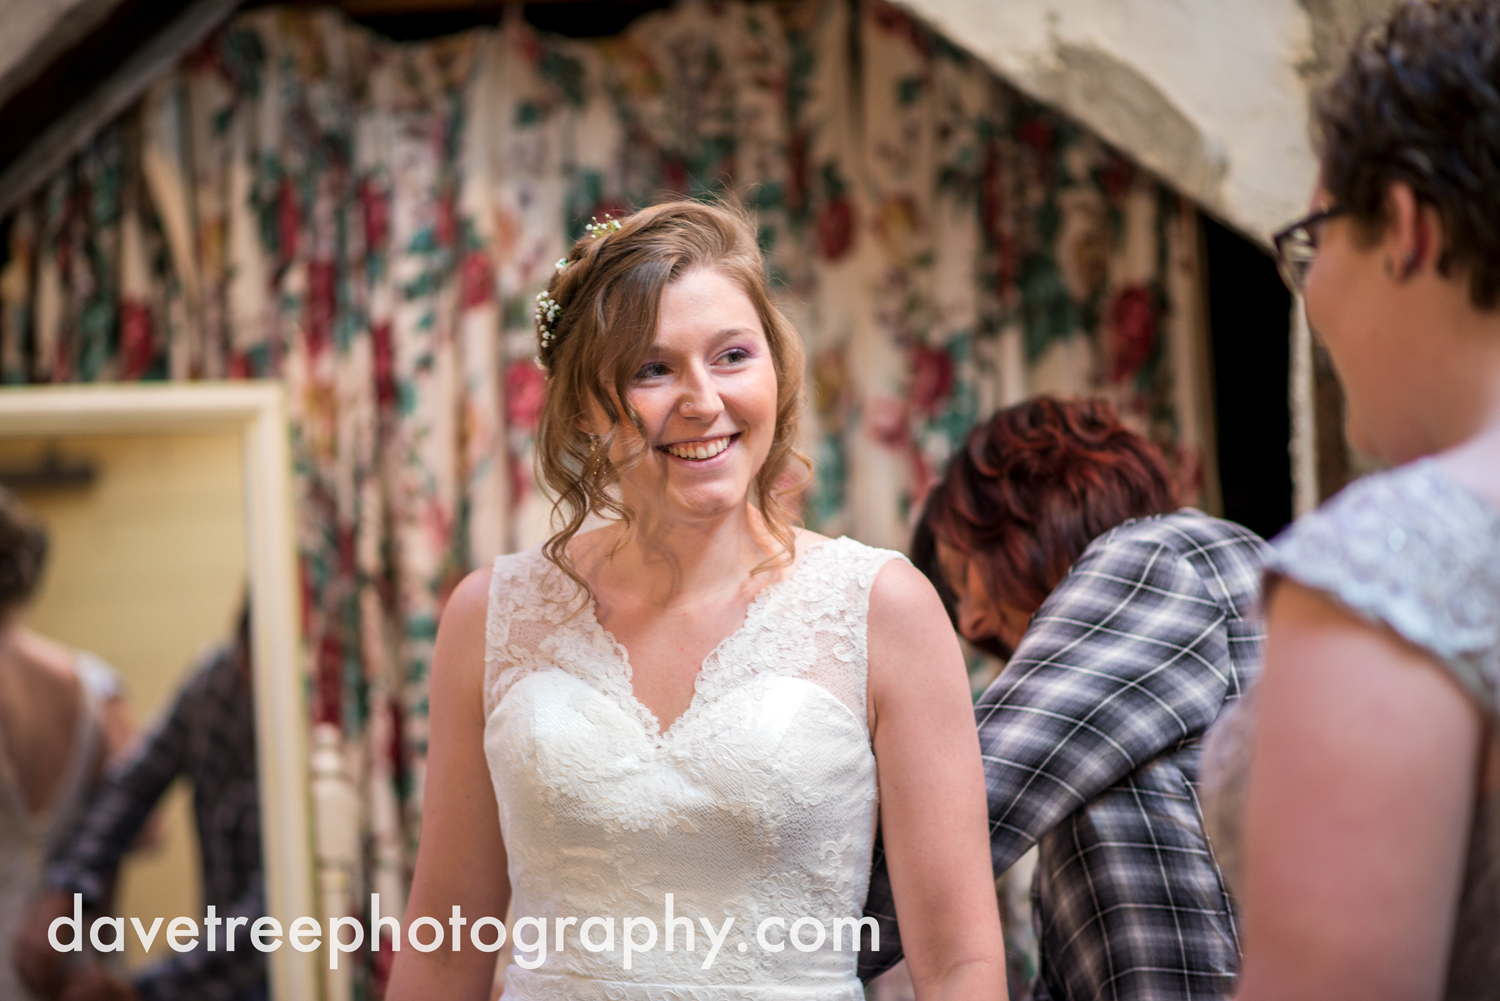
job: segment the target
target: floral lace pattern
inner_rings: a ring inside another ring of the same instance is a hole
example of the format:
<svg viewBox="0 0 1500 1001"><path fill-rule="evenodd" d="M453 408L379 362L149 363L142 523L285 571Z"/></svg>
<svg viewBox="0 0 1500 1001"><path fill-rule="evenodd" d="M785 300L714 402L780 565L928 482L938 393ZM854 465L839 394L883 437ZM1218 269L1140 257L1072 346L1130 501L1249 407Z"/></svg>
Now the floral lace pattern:
<svg viewBox="0 0 1500 1001"><path fill-rule="evenodd" d="M1491 721L1500 716L1500 511L1450 478L1435 460L1422 460L1353 484L1322 508L1300 520L1274 543L1269 571L1332 596L1357 614L1386 626L1435 657L1461 681ZM1492 998L1500 976L1500 793L1492 793L1477 805L1471 830L1465 875L1444 997L1450 1000ZM1200 772L1205 821L1218 859L1232 887L1242 887L1241 817L1248 783L1258 706L1253 692L1219 716L1205 740Z"/></svg>
<svg viewBox="0 0 1500 1001"><path fill-rule="evenodd" d="M761 590L741 625L704 660L689 707L666 731L633 694L628 655L598 621L591 603L580 609L571 584L536 550L499 558L493 574L486 632L485 743L508 855L516 915L545 919L549 948L536 969L508 968L506 998L651 999L665 997L725 1001L790 997L860 1001L850 921L859 918L867 889L878 803L866 712L866 621L869 593L881 566L900 555L841 538L807 550L790 576ZM677 930L677 948L633 953L631 970L623 969L623 920L649 917L664 936L669 893ZM767 932L777 942L798 918L811 917L827 931L823 945L806 953L790 945L775 953L760 946L755 932L764 919L779 917L786 923ZM598 953L583 948L576 924L566 927L558 950L556 918L613 919L614 944ZM730 920L723 942L709 966L705 922L719 932ZM685 948L685 918L692 923L694 949ZM836 950L834 929L846 921Z"/></svg>
<svg viewBox="0 0 1500 1001"><path fill-rule="evenodd" d="M1491 717L1500 714L1500 557L1500 512L1446 475L1436 461L1423 459L1404 468L1368 478L1344 491L1321 510L1298 521L1275 545L1269 570L1332 595L1361 616L1386 625L1417 646L1432 653L1455 673Z"/></svg>

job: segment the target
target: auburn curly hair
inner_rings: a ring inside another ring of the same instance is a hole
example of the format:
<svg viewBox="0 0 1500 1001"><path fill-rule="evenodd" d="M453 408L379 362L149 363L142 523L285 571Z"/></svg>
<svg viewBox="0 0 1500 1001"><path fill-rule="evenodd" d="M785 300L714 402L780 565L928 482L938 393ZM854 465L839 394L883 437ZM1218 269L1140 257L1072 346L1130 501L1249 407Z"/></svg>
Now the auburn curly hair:
<svg viewBox="0 0 1500 1001"><path fill-rule="evenodd" d="M1027 612L1035 612L1094 538L1130 519L1170 512L1178 507L1174 482L1158 448L1122 423L1112 404L1100 399L1073 400L1039 397L998 412L970 432L964 448L952 458L941 481L929 497L923 516L937 543L948 545L980 563L991 598Z"/></svg>
<svg viewBox="0 0 1500 1001"><path fill-rule="evenodd" d="M635 515L611 490L622 470L640 459L647 434L642 418L629 403L627 388L655 339L664 288L695 268L712 267L738 284L755 309L765 331L778 385L775 431L769 455L753 481L754 501L783 553L757 567L757 571L788 565L795 559L795 514L787 499L801 489L811 474L811 461L797 447L803 392L804 351L798 334L772 300L754 224L744 212L723 205L679 200L644 208L621 220L618 229L604 228L577 241L548 284L547 294L557 307L538 358L548 371L547 393L540 417L536 455L540 477L556 497L554 509L564 524L543 546L545 556L588 594L589 590L566 549L591 512L630 524ZM619 468L610 456L626 423L636 430L634 449ZM588 417L596 412L605 414L609 427L597 435L587 431Z"/></svg>
<svg viewBox="0 0 1500 1001"><path fill-rule="evenodd" d="M1436 263L1441 275L1467 268L1472 302L1479 309L1492 309L1500 299L1500 4L1492 0L1406 0L1385 20L1366 27L1338 74L1313 99L1313 132L1324 188L1358 223L1366 242L1375 242L1388 224L1387 189L1395 181L1408 183L1419 201L1432 205L1442 219L1446 240Z"/></svg>

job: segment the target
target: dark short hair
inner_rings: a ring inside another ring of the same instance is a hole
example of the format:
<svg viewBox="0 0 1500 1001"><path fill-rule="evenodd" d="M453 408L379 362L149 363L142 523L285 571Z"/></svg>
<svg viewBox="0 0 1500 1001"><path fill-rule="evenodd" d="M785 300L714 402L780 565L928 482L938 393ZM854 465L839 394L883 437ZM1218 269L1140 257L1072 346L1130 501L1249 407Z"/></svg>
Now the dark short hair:
<svg viewBox="0 0 1500 1001"><path fill-rule="evenodd" d="M1177 507L1175 484L1158 447L1124 425L1112 405L1101 399L1068 400L1040 397L1003 410L972 430L963 449L952 458L942 479L929 498L924 516L936 539L980 562L992 597L1027 612L1039 607L1093 539L1128 520L1169 512Z"/></svg>
<svg viewBox="0 0 1500 1001"><path fill-rule="evenodd" d="M48 537L45 527L9 490L0 485L0 615L9 613L29 599L38 585L48 552Z"/></svg>
<svg viewBox="0 0 1500 1001"><path fill-rule="evenodd" d="M1436 262L1440 273L1448 276L1455 268L1468 269L1471 301L1479 309L1492 309L1500 298L1500 3L1495 0L1406 0L1384 21L1366 27L1337 75L1313 99L1313 134L1321 165L1321 184L1373 240L1388 225L1387 191L1393 182L1409 183L1419 201L1432 205L1443 221L1447 241Z"/></svg>

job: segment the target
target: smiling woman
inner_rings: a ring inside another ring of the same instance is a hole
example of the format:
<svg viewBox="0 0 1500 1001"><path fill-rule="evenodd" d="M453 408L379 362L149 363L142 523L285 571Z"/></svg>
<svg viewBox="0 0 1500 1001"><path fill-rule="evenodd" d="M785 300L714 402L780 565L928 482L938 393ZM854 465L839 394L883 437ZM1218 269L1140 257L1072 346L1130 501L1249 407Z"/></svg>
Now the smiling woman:
<svg viewBox="0 0 1500 1001"><path fill-rule="evenodd" d="M801 487L810 472L810 461L797 449L804 363L800 339L773 303L750 219L726 207L691 202L671 202L640 211L617 226L595 225L561 262L545 294L559 306L538 356L552 375L539 429L538 463L542 477L557 497L565 527L545 546L548 557L587 591L588 583L575 572L568 545L591 510L631 525L640 514L627 496L617 501L610 490L632 468L671 445L685 462L698 460L698 447L736 444L747 428L726 428L735 418L706 412L720 406L717 386L736 396L752 383L771 393L771 419L740 443L743 469L755 469L756 507L782 552L775 565L789 565L794 552L791 512L783 499ZM695 398L683 401L672 439L662 438L664 414L655 414L653 425L641 408L672 399L685 378ZM683 353L699 346L689 342L706 334L702 349L713 354L691 359Z"/></svg>
<svg viewBox="0 0 1500 1001"><path fill-rule="evenodd" d="M962 656L935 591L899 554L798 530L783 499L809 465L795 447L803 355L796 333L771 303L751 226L724 207L675 202L594 226L559 266L537 320L549 387L537 451L567 524L544 548L504 557L466 579L451 597L440 626L431 682L432 731L422 837L407 922L459 913L501 915L513 902L517 928L542 929L529 944L515 935L504 998L644 999L689 994L705 1001L862 1000L857 951L880 945L862 914L879 828L918 997L991 998L1005 993L998 914L986 852L983 784ZM400 952L388 998L483 998L492 974L483 952ZM664 914L663 950L656 950L657 927L646 915ZM578 531L591 514L607 518L602 529ZM707 933L704 956L695 950L694 925ZM611 929L623 921L622 957Z"/></svg>

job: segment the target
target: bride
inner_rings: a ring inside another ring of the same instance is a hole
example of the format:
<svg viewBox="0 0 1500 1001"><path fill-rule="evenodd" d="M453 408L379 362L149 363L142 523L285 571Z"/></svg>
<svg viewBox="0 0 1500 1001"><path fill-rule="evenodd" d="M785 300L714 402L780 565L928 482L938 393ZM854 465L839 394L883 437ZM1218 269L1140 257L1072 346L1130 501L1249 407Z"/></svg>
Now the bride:
<svg viewBox="0 0 1500 1001"><path fill-rule="evenodd" d="M883 835L903 941L919 999L993 999L1006 996L1000 928L989 860L983 777L962 656L936 592L899 554L796 529L782 496L800 485L807 461L796 449L803 357L796 333L772 303L749 221L724 207L674 201L589 227L538 300L539 361L550 372L538 462L567 523L543 548L508 556L468 576L450 598L439 629L430 685L431 732L421 840L406 927L387 996L397 1001L487 999L500 918L513 902L515 961L505 971L505 999L768 1001L863 1001L855 950L877 825ZM606 527L580 532L589 514L604 516Z"/></svg>

